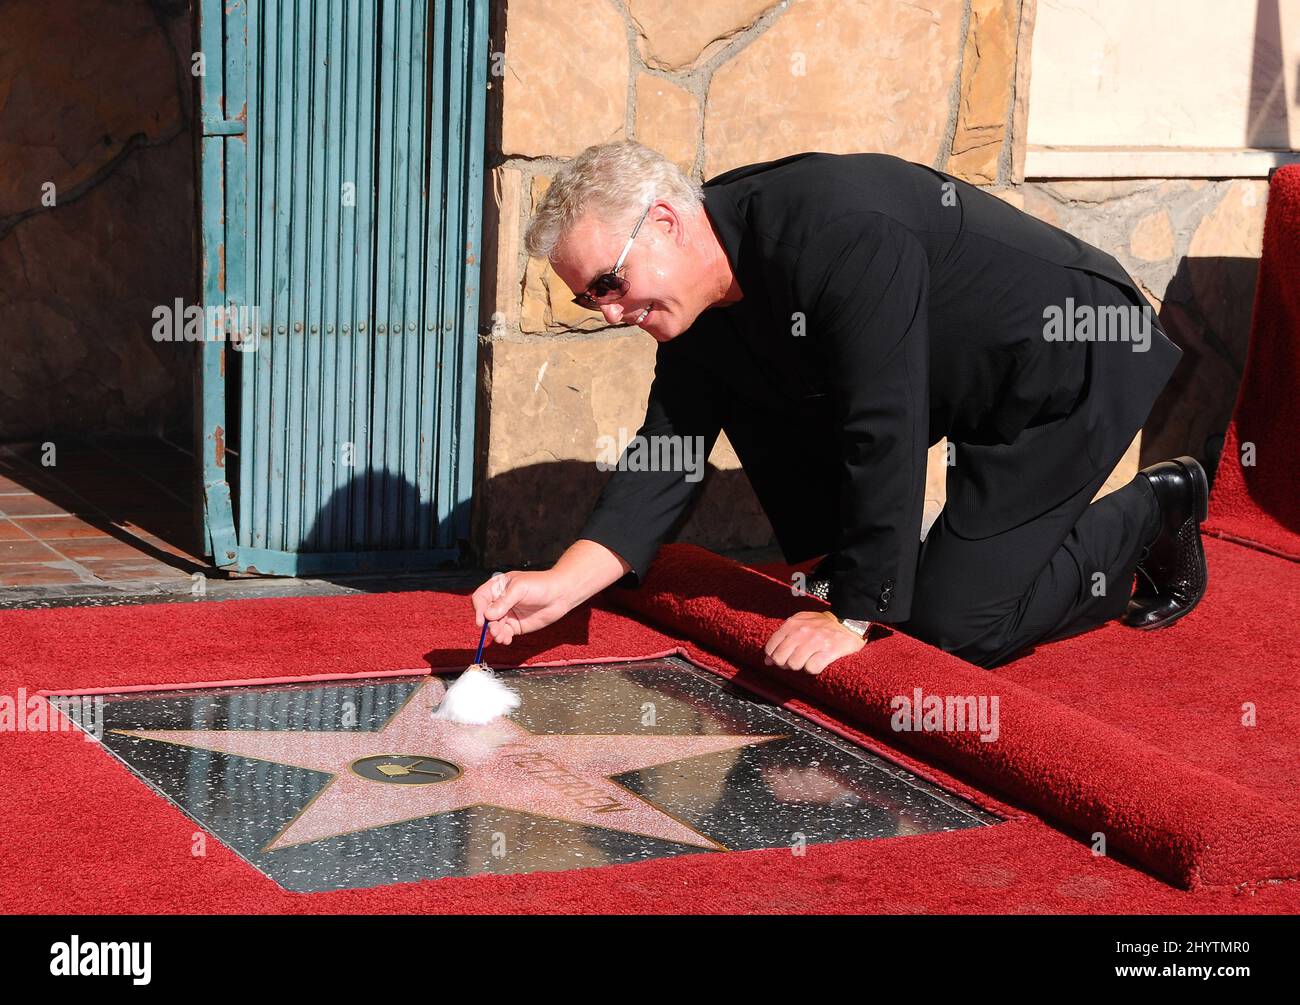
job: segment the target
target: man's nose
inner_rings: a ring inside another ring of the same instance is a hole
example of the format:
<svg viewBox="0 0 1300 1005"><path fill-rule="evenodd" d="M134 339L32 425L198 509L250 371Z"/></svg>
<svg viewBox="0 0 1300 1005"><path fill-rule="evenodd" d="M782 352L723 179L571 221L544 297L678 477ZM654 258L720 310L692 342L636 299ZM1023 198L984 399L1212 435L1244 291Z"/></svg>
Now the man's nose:
<svg viewBox="0 0 1300 1005"><path fill-rule="evenodd" d="M600 305L600 309L607 322L611 324L617 324L620 320L623 314L623 308L617 303Z"/></svg>

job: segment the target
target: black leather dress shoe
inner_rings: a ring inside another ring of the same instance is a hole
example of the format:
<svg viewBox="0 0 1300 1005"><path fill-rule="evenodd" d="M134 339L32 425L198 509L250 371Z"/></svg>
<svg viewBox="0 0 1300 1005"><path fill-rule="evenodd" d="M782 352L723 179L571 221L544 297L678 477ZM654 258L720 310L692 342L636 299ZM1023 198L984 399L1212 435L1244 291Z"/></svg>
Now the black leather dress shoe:
<svg viewBox="0 0 1300 1005"><path fill-rule="evenodd" d="M1137 566L1137 583L1123 618L1125 624L1138 629L1153 629L1167 626L1190 612L1205 594L1208 574L1199 525L1208 515L1208 480L1202 466L1193 457L1183 456L1174 460L1160 462L1139 472L1151 485L1159 505L1159 522L1156 536L1147 546Z"/></svg>

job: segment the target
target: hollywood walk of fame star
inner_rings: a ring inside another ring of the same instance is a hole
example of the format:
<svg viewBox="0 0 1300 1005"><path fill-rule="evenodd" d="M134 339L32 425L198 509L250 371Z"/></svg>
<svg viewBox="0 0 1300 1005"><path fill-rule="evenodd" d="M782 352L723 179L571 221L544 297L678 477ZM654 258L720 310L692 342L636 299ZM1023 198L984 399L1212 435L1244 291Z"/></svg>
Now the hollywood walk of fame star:
<svg viewBox="0 0 1300 1005"><path fill-rule="evenodd" d="M506 718L483 726L463 726L431 718L446 688L436 677L420 686L378 732L246 730L112 730L118 734L325 772L333 778L262 851L272 851L349 833L481 805L485 805L711 849L721 849L720 845L611 780L608 776L703 755L737 749L779 738L771 735L691 735L683 736L534 734Z"/></svg>

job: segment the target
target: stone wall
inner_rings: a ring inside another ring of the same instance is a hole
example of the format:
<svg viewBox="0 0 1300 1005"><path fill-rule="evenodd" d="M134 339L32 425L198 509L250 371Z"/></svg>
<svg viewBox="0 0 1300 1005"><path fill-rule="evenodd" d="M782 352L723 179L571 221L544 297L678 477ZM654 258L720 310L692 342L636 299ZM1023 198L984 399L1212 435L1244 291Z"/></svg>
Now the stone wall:
<svg viewBox="0 0 1300 1005"><path fill-rule="evenodd" d="M1143 431L1143 462L1189 453L1214 463L1235 401L1248 342L1268 183L1262 179L1208 180L1206 179L1070 181L1028 184L1007 195L1035 215L1115 254L1157 307L1163 327L1184 351L1184 357Z"/></svg>
<svg viewBox="0 0 1300 1005"><path fill-rule="evenodd" d="M1267 187L1263 180L1024 181L1024 157L1035 0L493 0L489 136L474 544L490 565L542 564L554 558L578 530L607 475L595 469L596 437L635 430L643 414L655 344L638 331L607 326L599 315L577 309L547 263L526 258L522 229L558 164L593 143L630 136L651 145L703 180L735 166L804 150L887 151L952 172L1117 255L1161 308L1161 319L1186 356L1143 433L1140 456L1146 461L1189 451L1212 461L1234 400L1246 347ZM153 305L194 297L195 231L190 77L191 5L187 0L116 0L99 4L11 4L0 45L0 438L168 432L184 443L192 420L192 355L187 343L158 344L148 336ZM707 488L680 537L720 549L765 546L771 533L725 438L713 453ZM942 503L942 469L932 467L930 513ZM1114 479L1125 481L1139 460L1135 448Z"/></svg>
<svg viewBox="0 0 1300 1005"><path fill-rule="evenodd" d="M600 315L573 307L568 290L545 262L526 258L522 232L552 173L567 158L593 144L628 137L651 145L702 180L739 165L806 150L888 152L953 173L1118 256L1159 306L1166 327L1186 356L1143 434L1107 486L1122 485L1144 461L1186 452L1211 457L1230 414L1244 355L1267 189L1264 181L1155 180L1025 183L1023 170L1034 0L792 0L776 3L759 0L499 0L492 15L496 74L492 79L480 409L480 462L475 506L476 544L486 565L547 565L573 540L607 475L595 469L596 437L636 429L644 413L655 343L635 329L607 326ZM721 550L770 544L769 527L724 436L712 455L705 490L678 538ZM941 445L932 451L928 515L942 505Z"/></svg>
<svg viewBox="0 0 1300 1005"><path fill-rule="evenodd" d="M165 431L186 444L193 402L191 347L186 343L157 344L150 337L153 307L180 297L193 302L195 222L191 136L190 15L186 0L119 0L109 3L8 4L0 41L0 440L75 435L144 435Z"/></svg>

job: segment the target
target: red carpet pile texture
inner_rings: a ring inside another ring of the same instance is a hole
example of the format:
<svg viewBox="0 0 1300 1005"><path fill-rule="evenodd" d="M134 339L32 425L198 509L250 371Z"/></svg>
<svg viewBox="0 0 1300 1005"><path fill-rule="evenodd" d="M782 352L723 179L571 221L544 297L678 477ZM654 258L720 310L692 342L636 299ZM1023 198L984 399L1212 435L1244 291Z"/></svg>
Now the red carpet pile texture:
<svg viewBox="0 0 1300 1005"><path fill-rule="evenodd" d="M1214 485L1207 532L1300 561L1300 465L1296 459L1295 431L1300 430L1300 164L1280 168L1271 180L1254 310L1250 351Z"/></svg>

